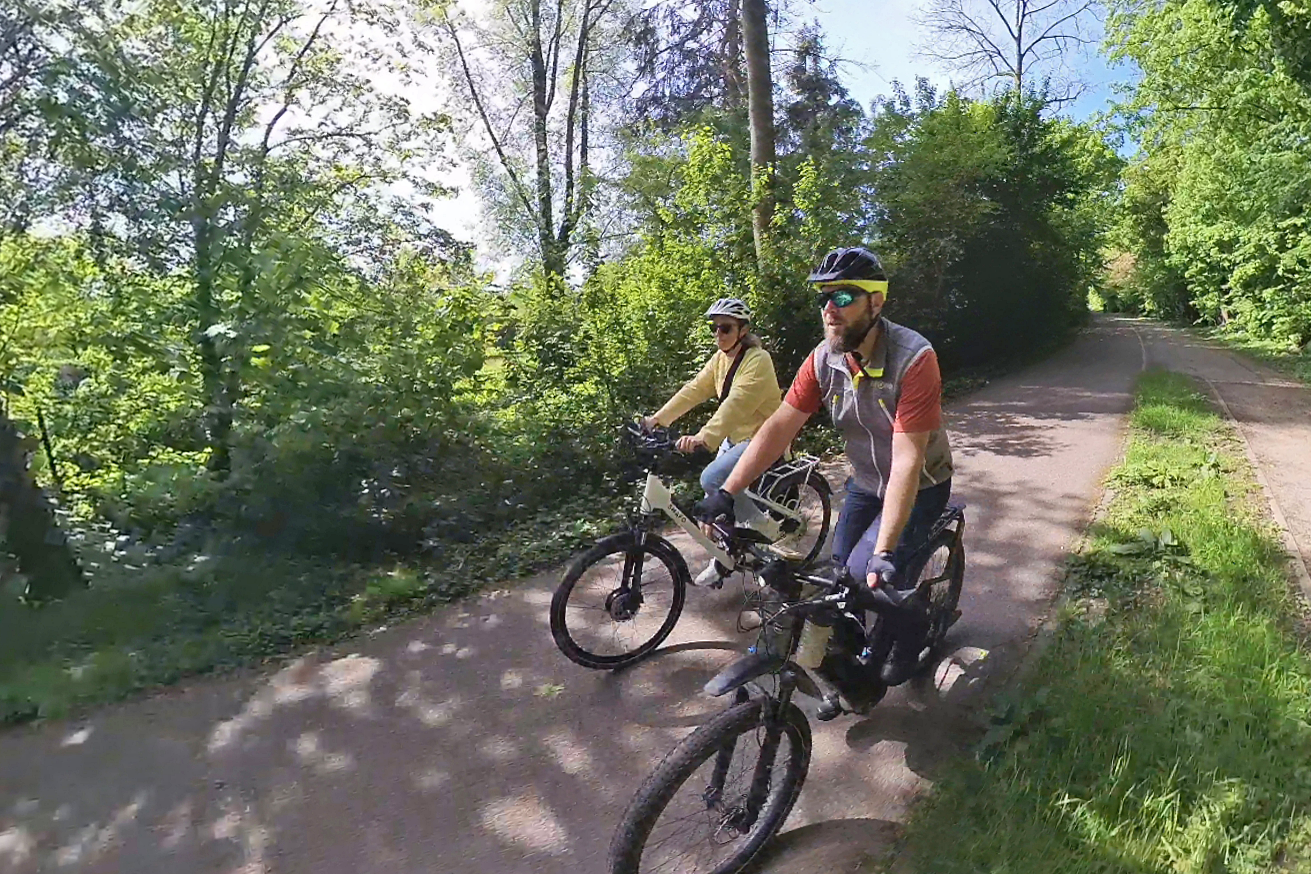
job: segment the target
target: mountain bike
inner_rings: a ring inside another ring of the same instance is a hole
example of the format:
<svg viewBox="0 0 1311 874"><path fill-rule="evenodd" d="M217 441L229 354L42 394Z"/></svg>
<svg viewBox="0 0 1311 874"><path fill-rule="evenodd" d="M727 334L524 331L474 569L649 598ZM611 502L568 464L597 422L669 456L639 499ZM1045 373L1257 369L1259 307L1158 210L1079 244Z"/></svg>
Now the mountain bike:
<svg viewBox="0 0 1311 874"><path fill-rule="evenodd" d="M745 493L778 526L779 538L765 548L770 538L751 528L737 528L732 537L720 542L705 535L660 476L687 466L690 460L675 451L676 435L667 429L643 430L638 423L631 423L622 431L645 476L645 486L627 528L601 540L569 566L551 602L550 625L556 644L569 659L589 669L616 669L637 661L658 647L671 633L681 613L691 577L684 557L660 531L666 516L706 550L728 574L757 568L774 549L810 561L817 557L827 538L831 521L831 489L818 468L819 459L803 455L774 464Z"/></svg>
<svg viewBox="0 0 1311 874"><path fill-rule="evenodd" d="M963 506L952 505L936 523L927 542L909 565L907 578L918 581L910 590L868 589L842 568L810 573L794 563L773 559L766 563L759 576L776 597L759 608L768 614L750 651L711 679L704 688L712 697L734 693L735 704L682 740L645 781L625 811L610 846L610 873L664 872L729 874L743 870L784 823L800 793L810 763L811 735L808 718L792 699L795 692L821 701L820 718L832 718L843 712L864 713L881 699L887 688L878 677L892 643L886 623L914 616L928 627L919 667L924 669L961 613L957 607L964 575Z"/></svg>

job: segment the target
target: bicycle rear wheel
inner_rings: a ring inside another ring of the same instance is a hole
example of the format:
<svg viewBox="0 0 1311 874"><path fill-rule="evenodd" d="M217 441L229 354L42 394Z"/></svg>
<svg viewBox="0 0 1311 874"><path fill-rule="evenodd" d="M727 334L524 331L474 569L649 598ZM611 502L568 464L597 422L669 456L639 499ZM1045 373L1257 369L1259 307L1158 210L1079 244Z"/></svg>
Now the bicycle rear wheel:
<svg viewBox="0 0 1311 874"><path fill-rule="evenodd" d="M810 763L811 738L806 716L794 703L784 705L770 732L761 717L765 699L755 699L732 707L682 740L644 783L625 812L610 846L610 874L729 874L743 870L784 823L800 792ZM758 781L759 801L751 800L752 786ZM772 736L773 753L766 754Z"/></svg>
<svg viewBox="0 0 1311 874"><path fill-rule="evenodd" d="M604 538L570 566L552 599L549 622L554 640L566 657L587 668L614 669L637 661L659 646L672 631L684 606L688 573L686 565L678 551L664 539L650 533L641 545L631 531Z"/></svg>
<svg viewBox="0 0 1311 874"><path fill-rule="evenodd" d="M830 529L832 513L831 489L827 481L819 471L812 469L804 479L781 483L769 497L796 514L799 518L788 516L771 509L765 509L774 520L780 523L782 535L774 545L803 557L806 562L816 559L824 546Z"/></svg>
<svg viewBox="0 0 1311 874"><path fill-rule="evenodd" d="M930 625L925 644L930 652L938 650L944 642L947 632L959 616L957 608L962 589L965 560L964 545L957 543L955 533L949 530L940 532L926 549L927 557L917 577L918 584L929 586L928 616Z"/></svg>

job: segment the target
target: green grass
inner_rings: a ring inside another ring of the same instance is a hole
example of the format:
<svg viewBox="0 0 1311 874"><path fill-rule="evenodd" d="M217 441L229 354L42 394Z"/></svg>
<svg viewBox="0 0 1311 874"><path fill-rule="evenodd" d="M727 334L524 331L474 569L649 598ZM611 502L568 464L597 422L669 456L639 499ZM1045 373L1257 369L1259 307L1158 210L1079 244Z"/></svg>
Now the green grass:
<svg viewBox="0 0 1311 874"><path fill-rule="evenodd" d="M1213 329L1205 332L1206 336L1260 361L1277 370L1306 383L1311 384L1311 346L1299 350L1283 343L1253 338L1245 335L1221 329Z"/></svg>
<svg viewBox="0 0 1311 874"><path fill-rule="evenodd" d="M1018 689L1004 695L973 758L961 762L911 818L898 868L927 874L1061 872L1311 872L1311 664L1298 639L1299 602L1291 595L1282 557L1231 431L1187 379L1154 371L1140 380L1126 459L1112 474L1113 499L1068 576L1070 598L1051 643Z"/></svg>
<svg viewBox="0 0 1311 874"><path fill-rule="evenodd" d="M103 558L89 588L58 602L32 608L19 603L15 588L0 592L0 725L63 715L194 675L243 666L293 653L307 646L332 642L383 622L425 611L473 592L486 583L514 578L553 565L598 537L612 522L616 503L591 497L573 500L512 528L460 547L448 546L439 558L369 567L223 546L176 565L128 566Z"/></svg>

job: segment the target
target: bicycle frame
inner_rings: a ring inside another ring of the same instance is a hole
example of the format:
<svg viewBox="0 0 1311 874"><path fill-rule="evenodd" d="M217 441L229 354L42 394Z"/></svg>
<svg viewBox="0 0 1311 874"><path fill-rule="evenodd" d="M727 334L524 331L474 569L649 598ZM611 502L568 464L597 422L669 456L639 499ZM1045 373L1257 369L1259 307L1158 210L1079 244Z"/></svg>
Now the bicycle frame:
<svg viewBox="0 0 1311 874"><path fill-rule="evenodd" d="M748 651L747 655L726 667L705 685L704 692L716 698L734 690L740 695L746 685L767 674L775 674L788 681L789 696L794 689L809 697L820 698L832 691L830 683L813 670L795 661L801 640L802 620L808 607L826 605L864 629L868 629L866 610L878 614L896 606L880 599L857 607L851 592L833 588L833 582L823 577L800 572L792 578L802 587L808 587L817 594L790 603L766 622L766 626L778 624L781 620L789 623L781 648L769 649L769 638L763 635ZM931 543L942 531L952 530L952 555L960 548L965 526L964 503L951 503L935 522L925 543L908 565L917 574L928 557ZM926 591L943 577L918 580L915 592Z"/></svg>
<svg viewBox="0 0 1311 874"><path fill-rule="evenodd" d="M678 505L669 489L654 471L648 471L646 482L640 505L640 512L647 516L662 511L727 569L736 569L740 563L722 545L706 535L690 518L688 513ZM770 494L779 483L798 474L805 475L818 464L818 459L806 456L769 470L760 479L762 493ZM747 498L780 514L794 519L799 517L795 511L748 488L744 493Z"/></svg>
<svg viewBox="0 0 1311 874"><path fill-rule="evenodd" d="M666 514L681 528L726 568L734 568L738 565L736 559L725 550L722 545L706 535L677 504L670 490L654 472L649 472L641 500L640 508L642 515L651 515L658 511Z"/></svg>

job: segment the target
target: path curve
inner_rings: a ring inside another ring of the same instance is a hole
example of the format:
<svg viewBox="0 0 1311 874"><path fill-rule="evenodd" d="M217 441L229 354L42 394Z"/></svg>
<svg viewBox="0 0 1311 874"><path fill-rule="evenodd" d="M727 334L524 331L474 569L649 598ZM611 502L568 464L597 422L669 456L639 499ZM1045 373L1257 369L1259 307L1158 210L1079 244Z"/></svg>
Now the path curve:
<svg viewBox="0 0 1311 874"><path fill-rule="evenodd" d="M285 666L276 673L200 682L167 694L104 709L84 720L0 732L0 871L263 873L490 872L497 874L602 874L611 829L640 781L674 742L719 705L698 693L704 681L747 643L733 628L736 610L733 592L692 592L683 621L662 654L618 676L576 668L553 649L545 618L558 573L542 575ZM1093 510L1104 473L1117 457L1133 379L1148 359L1169 363L1187 341L1176 332L1102 318L1065 351L1041 364L987 386L948 409L958 468L955 492L968 503L969 572L961 605L965 615L949 637L958 650L932 679L894 690L870 716L815 725L813 769L786 831L768 852L766 872L849 871L887 844L914 798L936 779L949 755L977 736L969 715L989 689L1017 663L1052 600L1056 569ZM1238 415L1266 413L1231 399Z"/></svg>

